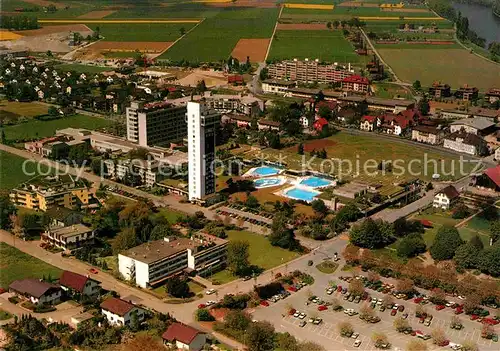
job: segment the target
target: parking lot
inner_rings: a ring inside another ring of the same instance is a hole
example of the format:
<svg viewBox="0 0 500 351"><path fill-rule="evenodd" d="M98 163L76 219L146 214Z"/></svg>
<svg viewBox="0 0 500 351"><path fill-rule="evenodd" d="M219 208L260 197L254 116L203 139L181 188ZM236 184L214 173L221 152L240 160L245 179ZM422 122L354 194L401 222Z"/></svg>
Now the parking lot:
<svg viewBox="0 0 500 351"><path fill-rule="evenodd" d="M375 324L363 322L358 315L350 316L342 312L334 312L330 307L325 311L318 311L318 305L313 303L306 305L309 294L317 295L321 299L327 302L337 297L344 309L352 308L357 312L365 302L355 303L343 299L343 294L336 292L327 296L324 286L317 283L310 287L306 287L284 299L271 304L267 307L258 307L253 314L254 318L258 320L269 320L280 331L287 331L302 340L310 340L321 344L328 350L374 350L375 348L371 340L372 332L379 331L387 335L393 350L399 349L404 350L411 339L417 337L397 332L393 325L393 320L404 313L408 313L408 321L413 330L420 331L424 334L430 334L433 329L440 328L444 331L448 340L453 343L460 344L467 340L475 342L481 350L496 350L500 349L500 344L491 340L481 338L481 323L470 320L469 316L462 314L458 316L464 328L460 330L450 329L451 319L454 314L452 309L448 308L436 312L434 305L430 304L425 306L428 313L434 315L430 326L419 323L419 318L415 317L415 309L417 305L411 300L396 300L394 301L405 306L404 312L397 312L396 316L391 316L390 309L382 312L376 306L375 313L382 320ZM359 333L358 339L362 341L358 348L354 347L355 339L341 337L337 328L337 323L347 321L351 323L355 332ZM305 312L307 316L303 319L287 315L286 310L290 306L300 312ZM324 320L319 326L308 322L310 317L319 317ZM432 344L432 340L427 340L426 342L430 349L452 350L448 347L439 347ZM383 298L384 294L371 290L367 290L370 296L367 301L372 297ZM300 322L306 320L306 326L300 327ZM498 333L498 326L493 329ZM340 282L346 286L347 282Z"/></svg>

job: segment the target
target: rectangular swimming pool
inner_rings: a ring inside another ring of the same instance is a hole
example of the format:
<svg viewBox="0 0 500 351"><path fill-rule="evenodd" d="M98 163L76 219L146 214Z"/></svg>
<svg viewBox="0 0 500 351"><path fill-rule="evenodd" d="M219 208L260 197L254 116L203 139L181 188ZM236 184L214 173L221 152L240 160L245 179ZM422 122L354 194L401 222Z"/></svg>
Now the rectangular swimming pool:
<svg viewBox="0 0 500 351"><path fill-rule="evenodd" d="M283 195L290 198L298 200L302 200L308 202L310 202L314 200L316 196L320 194L321 193L313 190L307 190L299 188L293 187L285 192Z"/></svg>

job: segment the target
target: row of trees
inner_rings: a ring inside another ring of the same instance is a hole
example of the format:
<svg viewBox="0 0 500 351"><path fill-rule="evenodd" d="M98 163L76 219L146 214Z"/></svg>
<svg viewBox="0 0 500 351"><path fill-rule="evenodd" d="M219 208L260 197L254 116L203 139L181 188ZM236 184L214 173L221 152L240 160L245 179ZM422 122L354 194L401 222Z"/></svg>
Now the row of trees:
<svg viewBox="0 0 500 351"><path fill-rule="evenodd" d="M35 29L39 28L38 21L37 17L29 16L18 16L20 15L10 16L2 15L2 21L0 21L0 28L12 30L26 30Z"/></svg>

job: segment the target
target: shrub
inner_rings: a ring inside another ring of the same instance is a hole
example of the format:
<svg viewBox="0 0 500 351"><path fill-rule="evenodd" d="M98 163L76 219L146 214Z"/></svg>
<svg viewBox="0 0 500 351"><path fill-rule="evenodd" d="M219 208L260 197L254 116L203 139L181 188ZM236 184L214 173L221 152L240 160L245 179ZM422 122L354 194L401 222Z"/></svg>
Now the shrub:
<svg viewBox="0 0 500 351"><path fill-rule="evenodd" d="M214 321L215 319L209 312L207 309L203 308L202 309L198 309L196 312L196 320L199 321L208 321L206 322Z"/></svg>

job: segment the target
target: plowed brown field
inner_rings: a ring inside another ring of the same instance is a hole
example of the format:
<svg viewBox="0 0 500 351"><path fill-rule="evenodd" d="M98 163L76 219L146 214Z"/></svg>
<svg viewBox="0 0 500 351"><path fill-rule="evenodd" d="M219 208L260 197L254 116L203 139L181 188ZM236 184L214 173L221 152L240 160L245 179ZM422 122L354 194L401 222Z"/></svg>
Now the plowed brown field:
<svg viewBox="0 0 500 351"><path fill-rule="evenodd" d="M240 61L246 61L248 55L251 62L259 62L264 61L269 43L271 39L240 39L232 51L231 55L236 58Z"/></svg>
<svg viewBox="0 0 500 351"><path fill-rule="evenodd" d="M104 41L100 41L89 47L93 50L106 51L130 51L132 52L138 50L142 52L161 52L165 50L171 46L173 42L122 42Z"/></svg>

